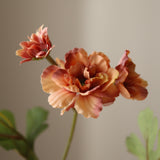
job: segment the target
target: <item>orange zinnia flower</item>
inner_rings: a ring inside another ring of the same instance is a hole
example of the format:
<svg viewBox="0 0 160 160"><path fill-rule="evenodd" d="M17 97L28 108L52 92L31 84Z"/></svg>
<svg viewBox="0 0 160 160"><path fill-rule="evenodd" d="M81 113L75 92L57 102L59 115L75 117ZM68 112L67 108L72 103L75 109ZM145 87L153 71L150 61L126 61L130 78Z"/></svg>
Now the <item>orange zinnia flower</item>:
<svg viewBox="0 0 160 160"><path fill-rule="evenodd" d="M116 69L110 67L110 61L107 56L100 52L93 52L89 57L84 49L78 49L76 48L66 53L65 58L65 62L58 59L56 60L59 66L52 65L45 69L41 77L41 81L42 87L44 91L50 94L48 100L50 105L54 108L62 108L61 114L67 111L71 108L73 108L79 113L83 115L88 118L89 117L97 118L99 115L99 113L102 109L102 105L108 105L114 102L115 98L119 94L119 90L115 84L115 80L117 79L119 74Z"/></svg>
<svg viewBox="0 0 160 160"><path fill-rule="evenodd" d="M21 57L25 59L19 63L23 63L27 61L31 61L32 60L45 58L50 52L51 50L54 46L52 46L51 42L48 36L47 29L47 27L46 26L43 30L43 24L38 30L37 32L32 34L31 37L28 37L29 41L25 41L20 43L20 47L21 45L22 49L16 51L16 55L20 56Z"/></svg>
<svg viewBox="0 0 160 160"><path fill-rule="evenodd" d="M121 59L119 64L116 68L119 72L119 77L116 81L116 83L120 91L120 92L125 98L132 99L142 100L145 99L148 94L146 87L148 85L146 81L139 77L141 76L135 72L135 65L132 61L128 56L128 54L131 52L127 50L126 51L126 52Z"/></svg>

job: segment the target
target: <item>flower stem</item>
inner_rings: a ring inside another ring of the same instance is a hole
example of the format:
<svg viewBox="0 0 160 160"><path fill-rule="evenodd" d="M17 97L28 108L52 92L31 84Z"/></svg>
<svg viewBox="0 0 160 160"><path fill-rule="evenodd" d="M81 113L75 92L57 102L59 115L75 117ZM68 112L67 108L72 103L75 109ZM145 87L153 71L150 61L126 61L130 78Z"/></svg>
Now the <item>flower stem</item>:
<svg viewBox="0 0 160 160"><path fill-rule="evenodd" d="M146 140L146 160L149 160L149 156L148 143L148 137Z"/></svg>
<svg viewBox="0 0 160 160"><path fill-rule="evenodd" d="M57 64L53 58L52 58L49 54L46 58L48 62L52 64L53 65L57 65Z"/></svg>
<svg viewBox="0 0 160 160"><path fill-rule="evenodd" d="M74 108L73 112L74 110L74 115L71 129L70 134L66 148L63 156L62 160L66 160L70 147L73 137L75 129L77 118L77 112Z"/></svg>

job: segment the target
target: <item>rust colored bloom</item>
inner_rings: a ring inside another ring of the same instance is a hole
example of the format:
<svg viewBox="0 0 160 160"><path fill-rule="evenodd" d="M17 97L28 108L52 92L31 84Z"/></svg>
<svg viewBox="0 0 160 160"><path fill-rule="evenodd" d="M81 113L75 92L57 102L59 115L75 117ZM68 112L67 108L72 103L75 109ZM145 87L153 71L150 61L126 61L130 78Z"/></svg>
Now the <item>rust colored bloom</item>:
<svg viewBox="0 0 160 160"><path fill-rule="evenodd" d="M54 108L61 108L61 114L63 114L66 110L67 112L70 108L74 108L78 113L83 115L88 118L89 117L97 118L99 115L99 113L102 109L102 105L107 105L112 104L119 93L117 86L115 85L115 81L118 77L119 73L116 69L110 67L110 61L107 56L100 52L94 52L88 56L85 50L81 48L81 49L76 48L66 53L65 58L65 62L61 60L57 59L57 63L59 66L52 65L45 69L41 77L41 81L42 87L44 91L50 94L48 100L50 105Z"/></svg>
<svg viewBox="0 0 160 160"><path fill-rule="evenodd" d="M119 89L121 94L126 98L131 99L141 100L145 99L148 93L146 86L148 85L146 81L139 77L141 76L135 72L135 65L132 61L128 56L128 54L131 52L127 50L126 51L126 52L121 59L118 66L116 68L119 72L119 77L116 81L116 83Z"/></svg>
<svg viewBox="0 0 160 160"><path fill-rule="evenodd" d="M19 63L23 63L25 62L37 59L41 59L46 57L50 52L53 47L50 40L48 36L47 29L47 27L46 26L43 30L43 24L38 30L37 32L32 34L31 37L28 37L29 41L25 41L20 43L20 47L21 45L22 49L16 51L16 55L20 56L21 57L25 59Z"/></svg>

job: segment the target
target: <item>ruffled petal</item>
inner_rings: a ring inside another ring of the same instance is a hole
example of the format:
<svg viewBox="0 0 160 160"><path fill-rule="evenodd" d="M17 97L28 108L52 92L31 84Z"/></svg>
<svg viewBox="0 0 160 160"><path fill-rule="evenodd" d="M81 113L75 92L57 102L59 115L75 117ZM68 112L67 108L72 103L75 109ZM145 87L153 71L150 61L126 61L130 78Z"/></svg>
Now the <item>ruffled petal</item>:
<svg viewBox="0 0 160 160"><path fill-rule="evenodd" d="M131 51L127 50L126 51L120 60L118 65L115 67L118 71L119 72L119 76L117 80L116 79L116 83L123 83L126 79L128 75L128 69L126 65L128 61L131 61L131 59L129 59L128 55L130 52ZM133 65L131 67L133 71L135 69L135 65Z"/></svg>
<svg viewBox="0 0 160 160"><path fill-rule="evenodd" d="M109 68L107 72L109 78L108 82L107 82L101 87L102 91L101 89L102 92L106 92L111 85L114 87L116 87L115 84L115 82L119 75L119 73L116 69L112 68Z"/></svg>
<svg viewBox="0 0 160 160"><path fill-rule="evenodd" d="M27 62L32 60L32 58L27 58L24 60L20 61L20 64L23 64L21 63Z"/></svg>
<svg viewBox="0 0 160 160"><path fill-rule="evenodd" d="M71 75L80 79L84 77L83 73L84 75L84 69L85 69L84 65L78 62L73 66L71 66L68 70L68 71Z"/></svg>
<svg viewBox="0 0 160 160"><path fill-rule="evenodd" d="M73 84L73 80L71 76L70 76L66 70L62 69L58 69L57 72L56 70L52 76L52 79L58 86L62 88L62 87L65 88L70 91L75 92L79 92L79 90L77 86Z"/></svg>
<svg viewBox="0 0 160 160"><path fill-rule="evenodd" d="M94 88L95 87L103 84L107 82L108 82L109 78L107 74L105 73L97 73L96 76L87 80L86 79L86 83L90 83L91 84L90 88Z"/></svg>
<svg viewBox="0 0 160 160"><path fill-rule="evenodd" d="M129 92L130 96L131 99L142 100L143 100L147 97L148 93L147 89L141 86L137 85L133 85L133 86L127 88L128 92Z"/></svg>
<svg viewBox="0 0 160 160"><path fill-rule="evenodd" d="M130 51L128 50L127 49L120 60L118 65L121 65L123 68L126 64L126 63L129 59L128 54L129 56Z"/></svg>
<svg viewBox="0 0 160 160"><path fill-rule="evenodd" d="M44 70L41 76L41 82L43 90L48 93L52 93L60 89L60 88L52 79L53 73L57 71L57 70L60 68L54 65L53 65L51 66L50 66Z"/></svg>
<svg viewBox="0 0 160 160"><path fill-rule="evenodd" d="M119 94L119 89L113 85L114 86L110 85L112 86L109 86L107 90L105 90L105 92L100 91L103 89L100 89L104 87L102 86L95 91L96 92L92 92L92 96L93 95L100 98L102 100L102 104L105 106L111 105L115 100L115 96L116 98Z"/></svg>
<svg viewBox="0 0 160 160"><path fill-rule="evenodd" d="M84 115L87 118L91 117L96 118L98 118L99 114L99 113L102 109L102 104L101 99L92 95L84 96L79 95L76 99L75 106L76 111L80 114Z"/></svg>
<svg viewBox="0 0 160 160"><path fill-rule="evenodd" d="M116 83L123 83L126 79L128 75L128 72L126 68L125 68L122 70L120 72L118 67L115 68L119 71L119 76L117 80L116 79Z"/></svg>
<svg viewBox="0 0 160 160"><path fill-rule="evenodd" d="M63 88L60 89L54 92L48 97L48 101L50 105L54 108L60 108L64 110L61 112L65 112L63 111L67 110L68 107L71 108L72 104L74 101L74 99L76 95L76 93L70 92L66 90Z"/></svg>
<svg viewBox="0 0 160 160"><path fill-rule="evenodd" d="M89 79L90 78L90 74L87 67L85 67L83 73L84 78Z"/></svg>
<svg viewBox="0 0 160 160"><path fill-rule="evenodd" d="M31 40L29 41L33 41L37 43L42 43L41 37L36 34L33 33L29 39Z"/></svg>
<svg viewBox="0 0 160 160"><path fill-rule="evenodd" d="M142 100L146 98L148 94L148 92L146 88L148 84L147 81L143 80L138 73L135 72L135 68L136 66L128 56L129 52L130 53L127 49L126 52L122 57L120 61L118 66L116 68L119 72L119 76L117 80L116 79L116 83L123 97L130 99Z"/></svg>
<svg viewBox="0 0 160 160"><path fill-rule="evenodd" d="M66 52L65 58L66 62L65 63L65 68L68 69L72 66L73 66L78 63L83 64L85 66L89 65L88 64L88 58L87 54L85 50L81 48L80 49L78 48L74 48L74 49L70 51L67 53Z"/></svg>
<svg viewBox="0 0 160 160"><path fill-rule="evenodd" d="M32 58L29 54L28 56L27 49L21 49L16 51L16 55L21 57L24 58Z"/></svg>
<svg viewBox="0 0 160 160"><path fill-rule="evenodd" d="M46 52L42 51L38 52L35 56L35 58L40 59L45 57L46 56Z"/></svg>
<svg viewBox="0 0 160 160"><path fill-rule="evenodd" d="M109 58L104 54L101 52L93 52L89 57L90 66L96 66L96 73L99 72L106 72L110 66L109 64L110 62Z"/></svg>
<svg viewBox="0 0 160 160"><path fill-rule="evenodd" d="M68 74L66 70L62 69L57 69L59 70L55 71L52 77L52 79L57 85L61 87L69 85L69 81L71 80L70 76L68 76Z"/></svg>
<svg viewBox="0 0 160 160"><path fill-rule="evenodd" d="M72 102L67 106L61 110L61 115L62 115L67 111L68 111L72 108L74 108L75 102L75 98L73 98Z"/></svg>
<svg viewBox="0 0 160 160"><path fill-rule="evenodd" d="M120 91L121 95L126 98L129 99L131 98L130 94L126 88L125 88L123 84L120 83L118 86Z"/></svg>

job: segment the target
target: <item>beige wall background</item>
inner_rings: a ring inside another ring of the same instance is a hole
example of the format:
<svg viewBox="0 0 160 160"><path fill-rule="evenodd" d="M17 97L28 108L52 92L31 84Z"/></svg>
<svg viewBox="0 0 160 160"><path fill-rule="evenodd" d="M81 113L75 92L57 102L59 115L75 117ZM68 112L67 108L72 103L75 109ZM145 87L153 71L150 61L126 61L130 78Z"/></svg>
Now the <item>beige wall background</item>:
<svg viewBox="0 0 160 160"><path fill-rule="evenodd" d="M131 52L130 56L137 65L136 70L143 78L147 80L149 84L148 88L149 92L148 98L144 101L133 101L125 99L120 96L113 105L104 108L98 119L86 119L79 114L75 135L69 155L67 160L136 160L136 158L128 153L125 144L125 139L132 131L141 137L137 123L137 117L139 112L149 106L159 118L160 116L160 103L159 99L160 91L160 32L160 0L82 0L78 1L74 0L27 0L0 0L0 44L1 48L0 67L1 71L0 84L0 109L9 109L14 112L19 130L25 133L25 116L28 109L34 106L40 105L50 111L48 122L50 126L43 134L39 136L36 142L36 152L41 160L60 160L68 138L72 119L72 112L66 112L62 118L59 114L61 110L56 110L49 106L47 99L48 95L42 91L40 83L40 75L44 68L49 65L45 60L36 62L31 62L19 65L20 58L15 56L15 52L19 47L19 41L27 40L26 36L34 32L42 24L48 27L50 39L56 46L55 50L50 54L54 57L64 58L64 54L69 50L75 47L84 47L89 54L93 51L101 51L110 57L112 66L116 66L125 49L129 49ZM7 152L0 148L0 160L23 160L16 152Z"/></svg>

